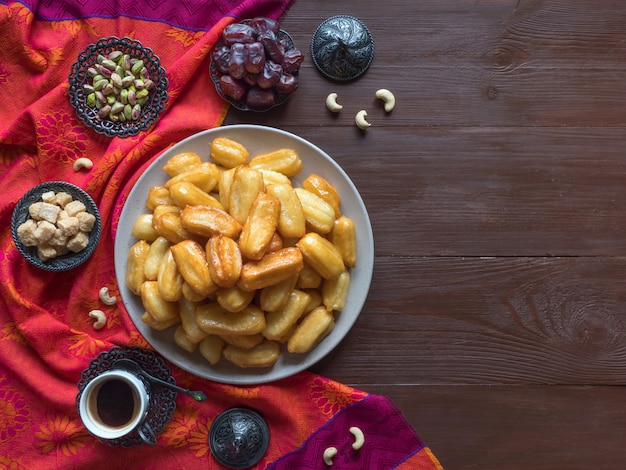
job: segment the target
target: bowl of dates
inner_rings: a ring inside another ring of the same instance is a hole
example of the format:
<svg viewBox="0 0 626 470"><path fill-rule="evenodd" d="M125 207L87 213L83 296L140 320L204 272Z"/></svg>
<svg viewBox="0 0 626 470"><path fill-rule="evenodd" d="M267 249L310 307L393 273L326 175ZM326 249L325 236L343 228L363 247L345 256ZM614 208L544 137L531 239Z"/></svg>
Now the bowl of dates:
<svg viewBox="0 0 626 470"><path fill-rule="evenodd" d="M266 111L285 102L298 89L298 72L304 57L303 53L295 47L293 39L287 32L281 30L277 21L269 18L259 17L227 25L211 53L210 75L219 95L237 109L248 111Z"/></svg>

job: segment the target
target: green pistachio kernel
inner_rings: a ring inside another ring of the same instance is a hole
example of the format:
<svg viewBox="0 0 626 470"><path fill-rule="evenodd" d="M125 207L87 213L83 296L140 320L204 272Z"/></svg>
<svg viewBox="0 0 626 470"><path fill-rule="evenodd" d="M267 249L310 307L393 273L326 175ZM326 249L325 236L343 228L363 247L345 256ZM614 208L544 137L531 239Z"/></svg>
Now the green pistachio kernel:
<svg viewBox="0 0 626 470"><path fill-rule="evenodd" d="M144 66L144 64L143 60L139 59L133 65L131 69L132 73L136 75L139 75Z"/></svg>

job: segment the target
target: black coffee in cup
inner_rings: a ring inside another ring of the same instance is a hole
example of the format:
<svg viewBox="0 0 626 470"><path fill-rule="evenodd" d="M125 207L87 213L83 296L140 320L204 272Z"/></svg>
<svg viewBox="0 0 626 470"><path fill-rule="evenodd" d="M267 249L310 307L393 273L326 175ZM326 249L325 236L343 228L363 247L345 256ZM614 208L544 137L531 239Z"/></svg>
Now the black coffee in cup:
<svg viewBox="0 0 626 470"><path fill-rule="evenodd" d="M138 430L140 437L153 446L155 438L145 420L149 410L150 398L146 384L134 374L123 370L113 369L103 372L90 380L81 391L78 408L82 422L90 433L100 438L109 440L123 438Z"/></svg>
<svg viewBox="0 0 626 470"><path fill-rule="evenodd" d="M139 411L139 401L135 389L125 380L113 377L101 384L90 394L88 405L90 415L97 421L106 426L115 427L120 427L125 425L134 419Z"/></svg>

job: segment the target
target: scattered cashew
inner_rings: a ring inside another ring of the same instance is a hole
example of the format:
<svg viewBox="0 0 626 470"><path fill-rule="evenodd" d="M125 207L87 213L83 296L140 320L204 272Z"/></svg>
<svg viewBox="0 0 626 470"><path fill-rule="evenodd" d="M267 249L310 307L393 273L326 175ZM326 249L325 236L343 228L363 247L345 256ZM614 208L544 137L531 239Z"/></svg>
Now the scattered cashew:
<svg viewBox="0 0 626 470"><path fill-rule="evenodd" d="M102 302L107 305L114 305L117 301L117 297L115 296L111 296L109 293L109 289L106 287L102 287L99 292L99 297Z"/></svg>
<svg viewBox="0 0 626 470"><path fill-rule="evenodd" d="M84 169L89 170L93 167L93 161L86 157L81 157L76 160L73 165L74 171L79 171L84 168Z"/></svg>
<svg viewBox="0 0 626 470"><path fill-rule="evenodd" d="M395 105L395 97L392 92L387 89L380 89L375 94L376 98L381 99L384 103L384 110L387 112L391 112Z"/></svg>
<svg viewBox="0 0 626 470"><path fill-rule="evenodd" d="M337 93L331 93L327 96L326 101L326 107L332 112L339 112L343 107L342 105L337 102Z"/></svg>
<svg viewBox="0 0 626 470"><path fill-rule="evenodd" d="M355 438L354 444L353 442L352 447L355 450L359 450L364 444L365 440L364 439L364 434L360 428L356 427L351 427L349 430L353 435Z"/></svg>
<svg viewBox="0 0 626 470"><path fill-rule="evenodd" d="M95 320L93 324L93 328L97 330L101 329L105 326L106 322L106 317L105 313L101 310L91 310L89 313L89 317L93 318Z"/></svg>
<svg viewBox="0 0 626 470"><path fill-rule="evenodd" d="M363 130L364 130L371 126L371 125L366 119L367 113L365 110L361 110L356 114L355 118L355 122L358 127Z"/></svg>
<svg viewBox="0 0 626 470"><path fill-rule="evenodd" d="M323 456L324 463L328 466L332 466L333 464L332 460L337 454L337 448L333 447L329 447L325 449Z"/></svg>

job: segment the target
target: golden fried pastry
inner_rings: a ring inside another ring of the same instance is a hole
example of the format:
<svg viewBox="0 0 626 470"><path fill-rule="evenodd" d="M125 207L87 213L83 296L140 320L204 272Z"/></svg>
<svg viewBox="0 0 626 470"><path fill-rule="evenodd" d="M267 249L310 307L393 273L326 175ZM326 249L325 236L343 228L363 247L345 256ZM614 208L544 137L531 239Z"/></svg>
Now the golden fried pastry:
<svg viewBox="0 0 626 470"><path fill-rule="evenodd" d="M265 288L298 274L302 268L303 264L302 254L298 248L294 247L287 247L272 253L268 253L260 261L253 260L246 263L243 267L238 285L244 290L250 291Z"/></svg>
<svg viewBox="0 0 626 470"><path fill-rule="evenodd" d="M206 245L206 255L209 267L209 271L212 279L219 286L225 288L231 288L236 284L240 276L243 264L241 251L238 244L231 238L221 235L217 235L210 238Z"/></svg>
<svg viewBox="0 0 626 470"><path fill-rule="evenodd" d="M239 312L228 312L219 305L215 303L202 303L196 309L195 317L197 325L203 330L210 334L225 335L254 335L262 332L266 324L264 312L258 307L250 305Z"/></svg>
<svg viewBox="0 0 626 470"><path fill-rule="evenodd" d="M198 242L191 240L185 240L170 247L170 249L179 271L183 279L191 288L194 291L201 295L208 296L215 292L218 288L211 278L205 252L203 248Z"/></svg>
<svg viewBox="0 0 626 470"><path fill-rule="evenodd" d="M222 353L224 358L242 368L259 367L269 367L275 364L279 357L280 353L280 344L276 342L267 340L250 349L245 349L229 344L225 347Z"/></svg>
<svg viewBox="0 0 626 470"><path fill-rule="evenodd" d="M305 261L325 279L336 279L345 269L342 257L333 244L325 238L314 232L309 232L297 242L297 246L301 251Z"/></svg>
<svg viewBox="0 0 626 470"><path fill-rule="evenodd" d="M241 143L225 137L219 137L212 140L210 147L210 157L212 160L226 168L232 168L247 163L250 153Z"/></svg>
<svg viewBox="0 0 626 470"><path fill-rule="evenodd" d="M256 197L251 207L239 238L239 247L243 255L249 259L258 260L262 258L267 251L272 241L277 227L280 210L280 202L274 197L264 192L259 192Z"/></svg>

